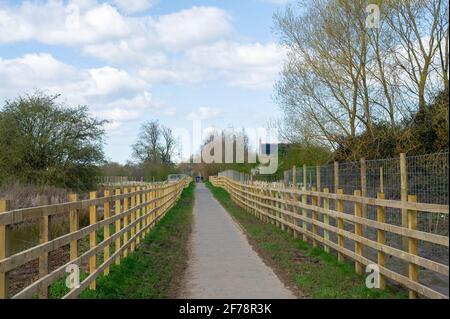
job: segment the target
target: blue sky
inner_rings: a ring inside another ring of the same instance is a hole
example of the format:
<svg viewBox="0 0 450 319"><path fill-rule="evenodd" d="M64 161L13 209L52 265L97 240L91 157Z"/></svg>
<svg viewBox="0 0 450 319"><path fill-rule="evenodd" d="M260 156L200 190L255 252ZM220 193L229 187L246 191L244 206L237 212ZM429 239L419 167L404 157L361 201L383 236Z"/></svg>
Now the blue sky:
<svg viewBox="0 0 450 319"><path fill-rule="evenodd" d="M273 30L273 13L286 5L289 0L224 0L220 1L110 0L52 0L26 1L0 0L0 97L2 101L38 89L53 93L61 93L69 105L88 105L92 115L109 120L105 150L109 160L125 163L131 156L130 146L135 140L141 124L147 120L157 119L167 127L192 129L192 119L202 120L202 126L249 128L265 127L268 121L279 116L279 109L272 99L274 82L277 78L285 56L284 50L279 46L277 37Z"/></svg>

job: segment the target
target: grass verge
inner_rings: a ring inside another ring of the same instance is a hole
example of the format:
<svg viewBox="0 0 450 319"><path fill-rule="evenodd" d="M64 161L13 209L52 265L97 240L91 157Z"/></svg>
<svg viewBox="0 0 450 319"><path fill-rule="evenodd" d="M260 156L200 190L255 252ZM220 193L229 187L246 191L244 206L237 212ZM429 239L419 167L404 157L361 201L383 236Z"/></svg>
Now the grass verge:
<svg viewBox="0 0 450 319"><path fill-rule="evenodd" d="M349 262L339 263L336 257L318 248L313 248L308 244L298 239L294 239L291 234L278 228L274 225L262 222L233 202L228 192L221 188L213 186L209 181L206 185L215 197L230 214L241 226L246 233L250 243L268 265L270 265L284 283L300 297L307 298L338 298L342 299L353 298L363 299L372 298L407 298L406 293L389 287L385 290L369 289L365 287L365 276L355 273L353 264Z"/></svg>
<svg viewBox="0 0 450 319"><path fill-rule="evenodd" d="M191 220L194 201L194 192L195 186L193 182L182 193L177 203L151 231L147 237L143 240L137 250L121 261L120 266L112 265L109 276L98 276L97 281L97 289L93 291L88 289L81 294L79 298L94 299L152 299L175 298L178 294L179 280L187 266L187 247L188 239L191 229ZM61 298L68 290L62 281L51 286L51 298ZM86 276L82 273L81 280Z"/></svg>

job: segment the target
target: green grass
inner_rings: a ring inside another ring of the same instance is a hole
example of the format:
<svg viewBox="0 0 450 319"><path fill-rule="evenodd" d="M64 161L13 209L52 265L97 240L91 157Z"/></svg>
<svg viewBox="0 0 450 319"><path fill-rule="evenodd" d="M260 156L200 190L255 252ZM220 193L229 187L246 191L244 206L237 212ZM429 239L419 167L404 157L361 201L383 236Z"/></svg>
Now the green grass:
<svg viewBox="0 0 450 319"><path fill-rule="evenodd" d="M356 298L360 299L375 298L407 298L406 292L398 291L390 287L384 290L365 288L365 276L355 273L353 263L347 262L340 263L334 255L330 254L319 248L312 248L309 244L294 238L291 234L269 223L264 223L251 214L247 212L232 201L228 192L221 188L215 187L210 182L206 184L216 198L230 214L247 232L250 242L268 264L272 266L279 276L291 287L301 295L308 298Z"/></svg>
<svg viewBox="0 0 450 319"><path fill-rule="evenodd" d="M97 289L94 291L87 289L81 293L80 298L95 299L150 299L173 298L177 296L180 279L186 266L187 243L190 231L195 186L192 182L189 187L185 189L177 203L151 231L133 254L129 254L127 258L122 260L120 266L112 265L109 276L98 276L97 281ZM69 291L62 280L51 286L51 298L60 298ZM83 273L81 279L85 278L87 274Z"/></svg>

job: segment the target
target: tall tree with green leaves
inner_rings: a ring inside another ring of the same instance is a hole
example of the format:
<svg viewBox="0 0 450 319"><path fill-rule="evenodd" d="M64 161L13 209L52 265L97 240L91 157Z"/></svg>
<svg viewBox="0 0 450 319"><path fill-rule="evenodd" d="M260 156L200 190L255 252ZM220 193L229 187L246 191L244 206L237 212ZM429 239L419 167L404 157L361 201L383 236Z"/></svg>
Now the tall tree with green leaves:
<svg viewBox="0 0 450 319"><path fill-rule="evenodd" d="M51 185L76 189L89 189L95 185L95 178L99 174L98 166L104 162L103 144L105 132L103 126L107 122L90 117L87 106L71 107L59 101L60 95L49 95L39 91L32 94L21 96L15 99L6 101L0 112L0 182L15 181L40 185Z"/></svg>

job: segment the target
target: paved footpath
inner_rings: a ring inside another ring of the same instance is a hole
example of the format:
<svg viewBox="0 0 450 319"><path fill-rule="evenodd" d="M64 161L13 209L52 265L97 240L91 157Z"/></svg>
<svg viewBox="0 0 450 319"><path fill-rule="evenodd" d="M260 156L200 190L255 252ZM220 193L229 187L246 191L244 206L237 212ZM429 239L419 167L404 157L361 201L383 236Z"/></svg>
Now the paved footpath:
<svg viewBox="0 0 450 319"><path fill-rule="evenodd" d="M186 274L183 298L212 298L263 299L296 298L293 294L288 290L269 267L264 264L262 260L249 244L244 233L204 185L201 183L196 186L196 197L193 212L193 228L190 243L190 257L189 264Z"/></svg>

